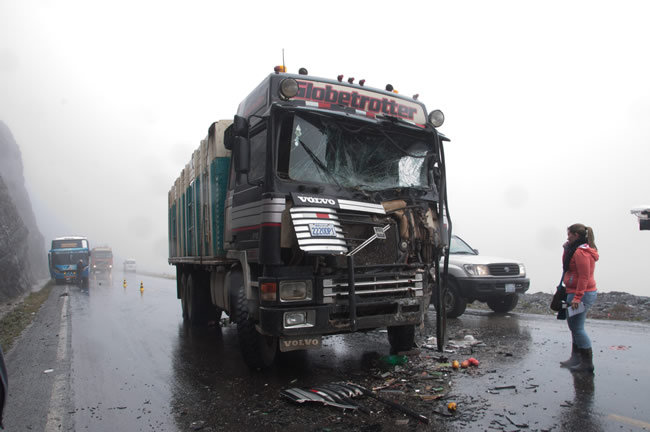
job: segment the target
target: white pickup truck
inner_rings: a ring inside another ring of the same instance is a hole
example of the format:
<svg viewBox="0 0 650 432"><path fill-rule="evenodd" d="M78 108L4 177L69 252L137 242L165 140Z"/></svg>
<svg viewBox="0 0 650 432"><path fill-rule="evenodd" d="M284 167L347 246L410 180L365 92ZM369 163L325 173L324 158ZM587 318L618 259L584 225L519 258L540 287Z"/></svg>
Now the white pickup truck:
<svg viewBox="0 0 650 432"><path fill-rule="evenodd" d="M454 235L451 240L449 258L447 291L444 297L447 317L454 318L463 314L468 303L475 301L485 302L494 312L501 313L509 312L517 305L520 293L527 292L530 282L526 275L524 264L515 260L479 255L478 250L472 248L459 237Z"/></svg>

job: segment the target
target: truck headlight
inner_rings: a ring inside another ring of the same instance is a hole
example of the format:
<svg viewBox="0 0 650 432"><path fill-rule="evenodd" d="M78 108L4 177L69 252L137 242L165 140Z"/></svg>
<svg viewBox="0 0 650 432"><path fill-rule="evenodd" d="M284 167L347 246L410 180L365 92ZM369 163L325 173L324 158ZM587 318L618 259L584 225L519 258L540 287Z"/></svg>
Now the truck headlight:
<svg viewBox="0 0 650 432"><path fill-rule="evenodd" d="M310 280L298 281L289 281L285 280L279 282L280 301L289 302L311 300L313 296L312 284Z"/></svg>
<svg viewBox="0 0 650 432"><path fill-rule="evenodd" d="M316 320L316 314L315 310L305 310L303 311L297 311L285 312L283 315L283 328L295 328L314 327Z"/></svg>
<svg viewBox="0 0 650 432"><path fill-rule="evenodd" d="M523 277L524 276L526 275L525 265L523 264L519 264L519 275Z"/></svg>
<svg viewBox="0 0 650 432"><path fill-rule="evenodd" d="M306 324L307 315L305 311L298 312L284 313L284 327L290 327L302 325Z"/></svg>
<svg viewBox="0 0 650 432"><path fill-rule="evenodd" d="M471 275L474 276L489 276L490 274L489 269L487 265L465 264L463 266L466 272Z"/></svg>
<svg viewBox="0 0 650 432"><path fill-rule="evenodd" d="M283 99L287 100L292 98L297 95L299 89L297 81L290 78L288 78L281 81L280 86L280 94Z"/></svg>

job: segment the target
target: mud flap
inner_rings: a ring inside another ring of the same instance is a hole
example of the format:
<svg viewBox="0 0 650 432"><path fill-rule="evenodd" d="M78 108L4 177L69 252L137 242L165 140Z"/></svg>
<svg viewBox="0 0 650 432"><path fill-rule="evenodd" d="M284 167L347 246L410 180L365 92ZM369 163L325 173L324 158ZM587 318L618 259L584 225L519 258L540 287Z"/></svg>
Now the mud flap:
<svg viewBox="0 0 650 432"><path fill-rule="evenodd" d="M322 336L315 336L293 337L281 337L279 343L280 351L285 352L297 350L317 349L322 346Z"/></svg>

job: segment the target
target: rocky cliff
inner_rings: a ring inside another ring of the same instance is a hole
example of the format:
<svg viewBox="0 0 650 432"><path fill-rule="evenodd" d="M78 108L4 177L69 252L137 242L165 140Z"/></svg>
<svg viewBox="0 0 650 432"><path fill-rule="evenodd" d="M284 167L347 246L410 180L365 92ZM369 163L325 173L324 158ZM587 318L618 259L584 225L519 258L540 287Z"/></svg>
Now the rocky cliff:
<svg viewBox="0 0 650 432"><path fill-rule="evenodd" d="M47 262L44 239L37 226L31 203L25 185L21 152L10 130L4 123L0 120L0 275L0 301L4 301L15 297L27 291L36 279L47 277Z"/></svg>

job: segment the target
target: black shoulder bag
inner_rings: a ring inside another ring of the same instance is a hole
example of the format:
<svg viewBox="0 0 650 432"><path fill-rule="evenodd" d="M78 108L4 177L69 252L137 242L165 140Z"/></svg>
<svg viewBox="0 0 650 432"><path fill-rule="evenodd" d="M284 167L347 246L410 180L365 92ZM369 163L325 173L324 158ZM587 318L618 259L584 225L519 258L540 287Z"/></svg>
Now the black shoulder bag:
<svg viewBox="0 0 650 432"><path fill-rule="evenodd" d="M556 312L560 312L563 308L562 307L562 303L566 301L567 295L565 286L563 284L563 280L565 272L563 272L559 285L557 287L552 299L550 306L551 309Z"/></svg>

